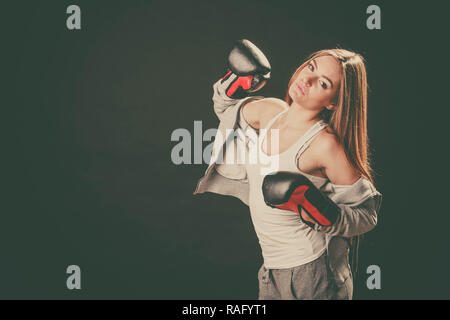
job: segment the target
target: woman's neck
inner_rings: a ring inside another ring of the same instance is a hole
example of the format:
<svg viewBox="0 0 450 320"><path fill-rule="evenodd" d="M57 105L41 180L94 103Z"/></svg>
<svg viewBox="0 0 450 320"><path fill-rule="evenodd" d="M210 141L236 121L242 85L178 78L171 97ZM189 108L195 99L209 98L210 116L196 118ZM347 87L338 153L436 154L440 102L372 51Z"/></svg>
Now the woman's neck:
<svg viewBox="0 0 450 320"><path fill-rule="evenodd" d="M282 118L280 123L282 127L287 127L302 128L306 126L310 126L320 120L319 115L320 112L308 110L297 104L293 102L290 106L288 110Z"/></svg>

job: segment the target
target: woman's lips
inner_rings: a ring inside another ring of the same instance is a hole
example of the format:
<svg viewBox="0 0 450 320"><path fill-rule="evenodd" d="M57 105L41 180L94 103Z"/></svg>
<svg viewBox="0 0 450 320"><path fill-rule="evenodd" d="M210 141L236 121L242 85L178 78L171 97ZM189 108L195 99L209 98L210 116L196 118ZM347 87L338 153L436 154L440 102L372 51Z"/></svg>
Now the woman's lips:
<svg viewBox="0 0 450 320"><path fill-rule="evenodd" d="M296 84L298 88L302 94L302 95L306 95L305 94L303 90L299 84L297 82Z"/></svg>

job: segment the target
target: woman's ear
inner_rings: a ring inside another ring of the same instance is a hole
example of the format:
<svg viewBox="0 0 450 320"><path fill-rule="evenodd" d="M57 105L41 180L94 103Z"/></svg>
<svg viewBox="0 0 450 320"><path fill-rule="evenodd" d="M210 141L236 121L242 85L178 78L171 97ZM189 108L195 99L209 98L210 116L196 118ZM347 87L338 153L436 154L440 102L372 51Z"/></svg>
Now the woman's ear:
<svg viewBox="0 0 450 320"><path fill-rule="evenodd" d="M337 96L335 96L329 103L328 105L325 105L325 108L330 111L334 111L337 107L339 102L339 100Z"/></svg>
<svg viewBox="0 0 450 320"><path fill-rule="evenodd" d="M336 104L333 103L329 103L331 104L325 106L325 108L331 111L334 111L336 108Z"/></svg>

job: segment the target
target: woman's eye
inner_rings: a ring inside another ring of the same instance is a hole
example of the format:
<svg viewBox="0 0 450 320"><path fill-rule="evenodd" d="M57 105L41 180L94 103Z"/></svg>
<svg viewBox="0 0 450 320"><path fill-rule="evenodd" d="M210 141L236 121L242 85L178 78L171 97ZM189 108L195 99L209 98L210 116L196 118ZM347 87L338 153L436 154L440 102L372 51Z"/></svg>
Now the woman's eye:
<svg viewBox="0 0 450 320"><path fill-rule="evenodd" d="M312 64L310 63L308 66L311 71L314 71L314 68Z"/></svg>
<svg viewBox="0 0 450 320"><path fill-rule="evenodd" d="M326 89L327 87L326 83L325 83L322 81L320 81L320 86L321 84L322 88Z"/></svg>

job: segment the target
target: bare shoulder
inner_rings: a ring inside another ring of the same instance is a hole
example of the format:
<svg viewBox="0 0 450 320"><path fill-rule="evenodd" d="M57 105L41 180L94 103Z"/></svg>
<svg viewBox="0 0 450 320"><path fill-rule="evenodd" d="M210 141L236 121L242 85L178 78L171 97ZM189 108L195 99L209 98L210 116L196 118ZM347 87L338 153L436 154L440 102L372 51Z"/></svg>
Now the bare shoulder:
<svg viewBox="0 0 450 320"><path fill-rule="evenodd" d="M344 151L343 147L340 143L337 136L331 128L327 127L325 129L320 132L314 140L313 142L314 148L318 151L323 154L333 154L336 152L340 151Z"/></svg>
<svg viewBox="0 0 450 320"><path fill-rule="evenodd" d="M276 98L263 98L265 99L253 100L247 103L243 108L243 112L244 118L248 124L250 124L253 128L258 129L261 127L263 127L267 120L273 117L277 114L286 109L287 105L283 100Z"/></svg>
<svg viewBox="0 0 450 320"><path fill-rule="evenodd" d="M314 153L317 157L320 167L322 167L326 175L332 183L340 185L350 185L357 181L360 177L358 170L356 170L349 160L345 148L340 142L337 136L330 128L326 128L317 136L314 142Z"/></svg>
<svg viewBox="0 0 450 320"><path fill-rule="evenodd" d="M287 108L287 106L286 102L280 99L276 98L265 98L264 101L266 106L263 110L263 115L267 116L272 117L279 113L283 111Z"/></svg>

